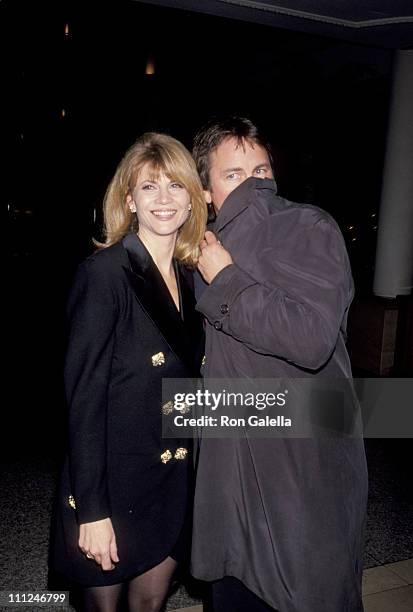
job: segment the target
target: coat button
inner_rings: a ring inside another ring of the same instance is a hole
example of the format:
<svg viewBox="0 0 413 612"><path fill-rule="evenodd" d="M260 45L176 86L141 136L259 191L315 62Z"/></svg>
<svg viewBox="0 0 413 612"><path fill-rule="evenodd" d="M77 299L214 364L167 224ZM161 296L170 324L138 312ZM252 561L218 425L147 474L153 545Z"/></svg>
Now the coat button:
<svg viewBox="0 0 413 612"><path fill-rule="evenodd" d="M165 364L165 357L163 352L159 352L151 356L152 365L155 367Z"/></svg>
<svg viewBox="0 0 413 612"><path fill-rule="evenodd" d="M191 406L185 402L184 402L183 406L179 407L181 408L176 408L176 410L182 414L186 414L187 413L191 410Z"/></svg>
<svg viewBox="0 0 413 612"><path fill-rule="evenodd" d="M178 447L180 448L177 448L174 455L174 459L178 460L182 460L186 458L188 451L187 449L183 447Z"/></svg>
<svg viewBox="0 0 413 612"><path fill-rule="evenodd" d="M71 508L75 510L76 508L76 504L73 495L69 495L68 500L69 505Z"/></svg>
<svg viewBox="0 0 413 612"><path fill-rule="evenodd" d="M222 314L227 314L229 312L229 308L228 304L223 304L220 306L220 310Z"/></svg>
<svg viewBox="0 0 413 612"><path fill-rule="evenodd" d="M162 453L160 457L161 461L165 464L170 461L171 457L172 459L172 454L170 450L168 449Z"/></svg>
<svg viewBox="0 0 413 612"><path fill-rule="evenodd" d="M221 321L215 321L213 325L216 330L220 330L222 329L222 325Z"/></svg>
<svg viewBox="0 0 413 612"><path fill-rule="evenodd" d="M173 412L174 406L173 402L171 401L169 401L162 405L162 414L167 415L171 414Z"/></svg>

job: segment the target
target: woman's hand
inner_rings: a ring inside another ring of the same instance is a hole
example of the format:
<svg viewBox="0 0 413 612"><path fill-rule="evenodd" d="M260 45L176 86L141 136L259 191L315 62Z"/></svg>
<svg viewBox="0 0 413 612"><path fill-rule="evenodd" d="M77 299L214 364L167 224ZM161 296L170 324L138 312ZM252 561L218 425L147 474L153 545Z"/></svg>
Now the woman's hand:
<svg viewBox="0 0 413 612"><path fill-rule="evenodd" d="M83 553L89 558L94 560L97 563L106 571L114 569L113 563L119 561L117 550L116 539L110 517L97 521L86 523L80 525L79 540L78 544Z"/></svg>

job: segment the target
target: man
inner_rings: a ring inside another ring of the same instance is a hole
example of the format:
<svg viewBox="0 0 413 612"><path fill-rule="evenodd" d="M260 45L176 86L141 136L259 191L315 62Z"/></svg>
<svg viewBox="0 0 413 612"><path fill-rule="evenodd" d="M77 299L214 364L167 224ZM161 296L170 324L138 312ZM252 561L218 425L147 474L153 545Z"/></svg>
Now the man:
<svg viewBox="0 0 413 612"><path fill-rule="evenodd" d="M291 378L322 379L351 378L351 369L345 346L347 312L353 296L353 284L346 249L338 226L327 213L313 206L293 203L277 196L269 147L254 124L244 118L233 117L209 124L197 134L193 151L208 202L212 202L217 212L214 233L206 232L198 267L207 285L198 299L197 308L206 318L206 358L204 372L205 378ZM350 436L260 439L241 435L236 439L201 439L195 496L192 571L196 578L211 581L214 611L234 612L275 609L284 612L361 612L362 535L367 495L367 478L363 440Z"/></svg>

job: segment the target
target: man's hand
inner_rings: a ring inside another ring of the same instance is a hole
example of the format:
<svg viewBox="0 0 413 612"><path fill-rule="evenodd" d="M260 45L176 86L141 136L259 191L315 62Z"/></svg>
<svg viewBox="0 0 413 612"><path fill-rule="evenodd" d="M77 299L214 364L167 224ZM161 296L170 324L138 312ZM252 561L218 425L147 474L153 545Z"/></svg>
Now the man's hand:
<svg viewBox="0 0 413 612"><path fill-rule="evenodd" d="M198 269L207 283L210 284L218 273L227 266L233 263L230 253L224 248L211 231L206 231L204 239L200 244L201 254L198 261Z"/></svg>
<svg viewBox="0 0 413 612"><path fill-rule="evenodd" d="M115 567L112 563L120 561L117 554L116 538L110 517L93 522L80 524L79 539L78 546L88 558L102 566L102 570L111 570Z"/></svg>

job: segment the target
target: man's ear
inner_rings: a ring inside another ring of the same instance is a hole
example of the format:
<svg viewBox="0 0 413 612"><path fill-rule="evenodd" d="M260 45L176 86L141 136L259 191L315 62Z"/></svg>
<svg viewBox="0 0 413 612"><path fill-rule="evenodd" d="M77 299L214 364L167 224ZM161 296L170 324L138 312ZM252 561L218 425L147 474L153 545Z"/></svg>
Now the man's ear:
<svg viewBox="0 0 413 612"><path fill-rule="evenodd" d="M204 190L204 196L207 203L210 204L212 203L212 196L210 191L208 190Z"/></svg>

